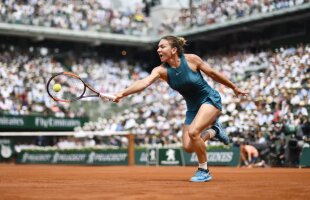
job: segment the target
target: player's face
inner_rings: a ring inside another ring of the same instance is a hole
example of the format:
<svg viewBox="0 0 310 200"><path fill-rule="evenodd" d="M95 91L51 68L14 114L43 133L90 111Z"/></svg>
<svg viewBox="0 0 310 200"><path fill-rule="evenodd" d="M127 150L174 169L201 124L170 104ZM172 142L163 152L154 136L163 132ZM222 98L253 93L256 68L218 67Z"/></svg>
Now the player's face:
<svg viewBox="0 0 310 200"><path fill-rule="evenodd" d="M161 62L165 62L169 59L173 57L172 56L174 53L176 48L172 48L168 40L163 39L159 42L157 52L160 58Z"/></svg>

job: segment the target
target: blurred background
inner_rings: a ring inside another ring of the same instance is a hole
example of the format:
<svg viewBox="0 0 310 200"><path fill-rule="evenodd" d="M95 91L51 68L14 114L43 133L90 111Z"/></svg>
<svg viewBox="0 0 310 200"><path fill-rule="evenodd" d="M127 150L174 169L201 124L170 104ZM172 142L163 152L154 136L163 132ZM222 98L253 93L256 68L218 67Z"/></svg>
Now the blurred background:
<svg viewBox="0 0 310 200"><path fill-rule="evenodd" d="M136 148L181 148L181 131L186 109L185 103L180 95L163 82L157 82L141 93L130 96L119 103L103 102L99 99L87 99L68 104L54 102L46 93L46 83L53 73L71 71L78 74L98 91L108 93L115 93L128 86L135 81L148 75L152 69L160 64L156 50L157 44L162 36L173 35L185 37L188 41L185 52L199 55L214 68L234 82L241 88L250 91L248 98L235 98L231 90L205 77L212 87L218 90L222 96L223 110L220 120L225 126L234 147L244 142L257 148L260 154L260 160L271 166L295 167L300 165L302 151L309 148L310 136L309 110L310 104L310 0L129 0L1 0L0 5L0 130L1 162L16 162L22 152L36 150L91 149L128 148L128 138L125 133L133 133ZM208 147L221 146L220 142L212 140L208 142Z"/></svg>

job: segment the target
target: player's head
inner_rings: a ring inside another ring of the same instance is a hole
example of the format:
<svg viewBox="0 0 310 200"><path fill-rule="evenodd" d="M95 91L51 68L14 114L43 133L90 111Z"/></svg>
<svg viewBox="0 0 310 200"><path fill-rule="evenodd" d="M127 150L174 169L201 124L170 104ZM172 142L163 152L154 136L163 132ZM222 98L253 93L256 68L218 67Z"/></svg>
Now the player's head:
<svg viewBox="0 0 310 200"><path fill-rule="evenodd" d="M162 62L166 62L169 59L176 55L180 57L184 52L184 45L186 45L186 40L182 37L168 36L164 36L166 37L162 37L158 45L158 47L157 51L159 55Z"/></svg>

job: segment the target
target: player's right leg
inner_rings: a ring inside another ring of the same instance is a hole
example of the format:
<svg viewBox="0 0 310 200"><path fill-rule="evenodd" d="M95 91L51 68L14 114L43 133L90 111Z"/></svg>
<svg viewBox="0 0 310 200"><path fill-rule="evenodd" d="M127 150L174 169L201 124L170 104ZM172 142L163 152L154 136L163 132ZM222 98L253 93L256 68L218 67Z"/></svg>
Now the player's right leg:
<svg viewBox="0 0 310 200"><path fill-rule="evenodd" d="M193 153L195 152L194 149L193 145L188 134L188 131L189 125L184 125L182 131L183 132L182 137L182 141L184 150L188 153Z"/></svg>
<svg viewBox="0 0 310 200"><path fill-rule="evenodd" d="M210 104L203 104L199 109L195 117L188 127L188 133L187 133L189 137L194 150L197 156L197 157L199 164L198 169L195 174L190 180L190 181L195 182L204 182L209 181L213 178L212 177L209 172L207 162L206 146L205 143L201 137L201 132L210 126L215 120L221 111L214 106Z"/></svg>

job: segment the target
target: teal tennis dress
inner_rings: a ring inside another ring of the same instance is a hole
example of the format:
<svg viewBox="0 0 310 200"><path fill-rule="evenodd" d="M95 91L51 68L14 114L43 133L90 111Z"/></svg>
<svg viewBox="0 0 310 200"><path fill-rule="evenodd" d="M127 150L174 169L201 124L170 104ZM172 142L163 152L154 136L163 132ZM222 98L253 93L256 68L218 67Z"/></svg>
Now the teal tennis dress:
<svg viewBox="0 0 310 200"><path fill-rule="evenodd" d="M175 90L179 92L184 98L186 102L187 106L186 118L184 124L188 125L192 122L196 115L199 109L202 104L210 104L214 106L220 110L222 110L221 99L220 95L217 91L210 87L210 86L207 82L203 77L200 71L194 72L188 65L184 55L181 55L181 63L179 67L175 69L171 67L168 63L166 63L167 73L168 80L167 81L170 87Z"/></svg>

